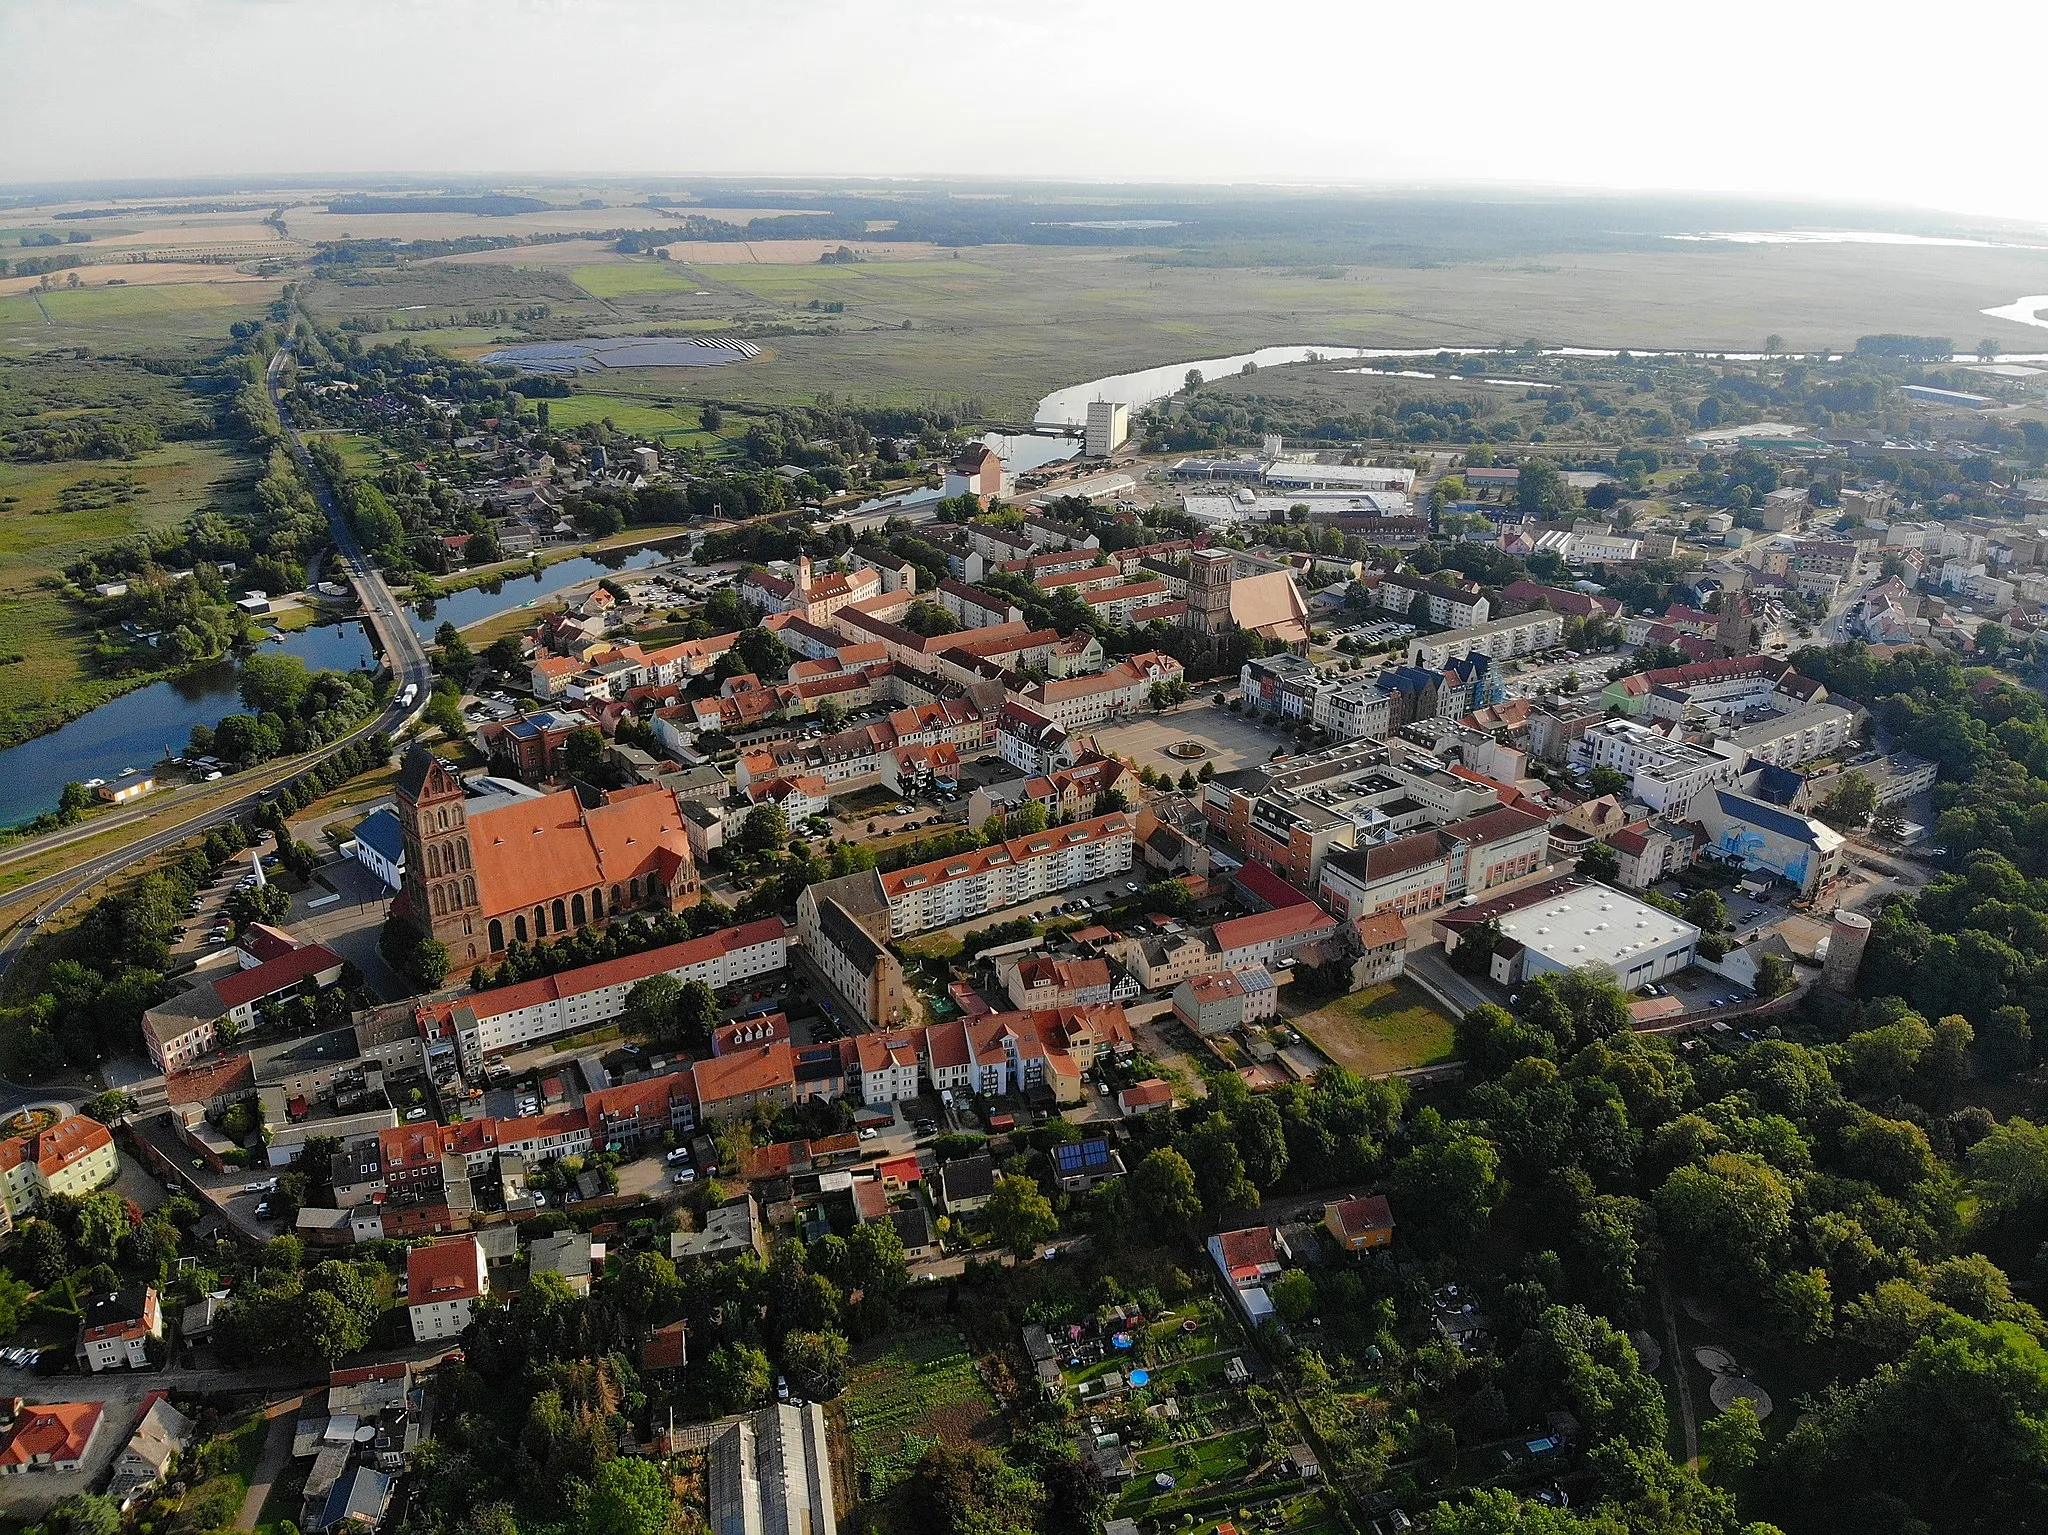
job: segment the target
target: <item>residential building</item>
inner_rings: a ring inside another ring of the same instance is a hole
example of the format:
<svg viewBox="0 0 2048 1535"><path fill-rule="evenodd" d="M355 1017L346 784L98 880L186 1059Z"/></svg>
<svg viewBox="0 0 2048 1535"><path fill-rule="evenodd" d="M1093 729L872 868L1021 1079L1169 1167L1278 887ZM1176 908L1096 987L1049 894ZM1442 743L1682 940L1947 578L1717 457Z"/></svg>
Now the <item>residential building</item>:
<svg viewBox="0 0 2048 1535"><path fill-rule="evenodd" d="M414 1342L427 1342L460 1336L469 1325L476 1301L489 1291L487 1267L483 1248L474 1236L463 1236L407 1249L407 1300Z"/></svg>
<svg viewBox="0 0 2048 1535"><path fill-rule="evenodd" d="M1792 768L1817 759L1839 756L1853 747L1856 740L1856 714L1832 703L1817 703L1730 729L1723 738L1742 750L1749 764L1766 763Z"/></svg>
<svg viewBox="0 0 2048 1535"><path fill-rule="evenodd" d="M353 853L356 859L389 889L396 890L402 885L404 853L402 830L396 813L386 805L374 811L356 828L353 840Z"/></svg>
<svg viewBox="0 0 2048 1535"><path fill-rule="evenodd" d="M1213 931L1214 948L1223 967L1235 971L1261 965L1271 970L1337 934L1337 921L1312 902L1217 923Z"/></svg>
<svg viewBox="0 0 2048 1535"><path fill-rule="evenodd" d="M556 1274L576 1295L588 1295L590 1287L593 1267L593 1243L589 1234L576 1231L565 1231L534 1240L528 1248L529 1276L536 1277L544 1273Z"/></svg>
<svg viewBox="0 0 2048 1535"><path fill-rule="evenodd" d="M1384 1195L1370 1195L1329 1202L1324 1207L1323 1225L1340 1249L1347 1251L1366 1251L1390 1246L1393 1239L1394 1223L1389 1202Z"/></svg>
<svg viewBox="0 0 2048 1535"><path fill-rule="evenodd" d="M254 1024L265 1007L337 984L346 961L332 949L318 943L296 946L258 964L200 981L144 1012L141 1030L151 1060L167 1073L185 1069L216 1048L223 1020L239 1032Z"/></svg>
<svg viewBox="0 0 2048 1535"><path fill-rule="evenodd" d="M1027 685L1018 696L1025 709L1068 732L1139 712L1149 706L1151 689L1157 684L1181 682L1185 671L1178 660L1159 652L1144 652L1132 656L1096 674L1053 679ZM1004 754L1022 768L1025 764Z"/></svg>
<svg viewBox="0 0 2048 1535"><path fill-rule="evenodd" d="M154 1286L109 1293L93 1298L85 1307L75 1352L80 1367L94 1373L112 1369L140 1369L150 1365L149 1344L163 1340L163 1325L160 1299Z"/></svg>
<svg viewBox="0 0 2048 1535"><path fill-rule="evenodd" d="M1487 622L1490 603L1476 583L1457 584L1421 577L1391 574L1382 577L1375 592L1375 602L1383 609L1417 618L1450 629L1468 629Z"/></svg>
<svg viewBox="0 0 2048 1535"><path fill-rule="evenodd" d="M1518 658L1556 649L1563 644L1563 614L1545 609L1537 609L1447 632L1415 637L1408 642L1407 665L1441 672L1451 661L1474 653L1496 660Z"/></svg>
<svg viewBox="0 0 2048 1535"><path fill-rule="evenodd" d="M485 1056L610 1021L621 1014L633 985L657 975L668 975L685 984L699 980L718 990L785 969L787 962L786 930L780 918L769 917L699 938L457 999L422 1005L416 1016L426 1039L453 1039L466 1069L479 1069Z"/></svg>
<svg viewBox="0 0 2048 1535"><path fill-rule="evenodd" d="M1102 458L1112 456L1130 436L1130 408L1123 402L1093 401L1088 404L1083 444L1085 457Z"/></svg>
<svg viewBox="0 0 2048 1535"><path fill-rule="evenodd" d="M889 906L877 875L870 873L845 876L803 889L797 903L797 925L803 953L855 1016L870 1027L900 1022L906 1014L906 983L901 964L887 947Z"/></svg>
<svg viewBox="0 0 2048 1535"><path fill-rule="evenodd" d="M155 1392L150 1395L143 1415L115 1462L108 1494L125 1509L132 1501L163 1482L176 1455L192 1442L197 1425L171 1406L165 1392Z"/></svg>
<svg viewBox="0 0 2048 1535"><path fill-rule="evenodd" d="M672 1260L694 1258L707 1263L725 1262L749 1253L762 1258L767 1255L767 1243L758 1205L752 1194L745 1194L705 1213L702 1229L692 1232L677 1231L670 1234L669 1255Z"/></svg>
<svg viewBox="0 0 2048 1535"><path fill-rule="evenodd" d="M1206 1248L1220 1275L1233 1290L1241 1291L1263 1287L1278 1278L1293 1255L1283 1235L1272 1226L1257 1226L1218 1233L1208 1238Z"/></svg>
<svg viewBox="0 0 2048 1535"><path fill-rule="evenodd" d="M105 1402L24 1403L11 1398L12 1420L0 1428L0 1475L36 1472L76 1473L85 1465L105 1423Z"/></svg>
<svg viewBox="0 0 2048 1535"><path fill-rule="evenodd" d="M982 1209L993 1194L997 1174L994 1159L985 1152L941 1163L939 1180L939 1197L942 1207L950 1217Z"/></svg>
<svg viewBox="0 0 2048 1535"><path fill-rule="evenodd" d="M1404 973L1407 948L1406 925L1399 916L1388 910L1357 918L1351 922L1352 939L1359 953L1352 963L1352 990L1397 979Z"/></svg>
<svg viewBox="0 0 2048 1535"><path fill-rule="evenodd" d="M1661 814L1684 817L1696 799L1709 789L1733 784L1745 767L1741 747L1719 742L1714 750L1694 745L1671 734L1624 719L1609 719L1587 730L1571 747L1568 761L1587 768L1609 767L1629 777L1632 796Z"/></svg>
<svg viewBox="0 0 2048 1535"><path fill-rule="evenodd" d="M890 913L890 937L904 937L993 912L1130 869L1132 858L1132 822L1128 816L1114 813L878 876Z"/></svg>
<svg viewBox="0 0 2048 1535"><path fill-rule="evenodd" d="M1243 1025L1245 1016L1245 990L1237 975L1228 969L1195 975L1181 982L1175 989L1172 999L1174 1013L1184 1026L1205 1039L1225 1034Z"/></svg>

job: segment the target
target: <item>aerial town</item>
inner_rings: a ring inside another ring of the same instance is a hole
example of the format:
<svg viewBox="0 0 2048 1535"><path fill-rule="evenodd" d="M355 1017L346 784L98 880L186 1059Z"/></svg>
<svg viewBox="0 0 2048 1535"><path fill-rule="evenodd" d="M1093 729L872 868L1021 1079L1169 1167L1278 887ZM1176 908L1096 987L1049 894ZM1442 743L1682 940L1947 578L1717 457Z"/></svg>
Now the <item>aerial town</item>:
<svg viewBox="0 0 2048 1535"><path fill-rule="evenodd" d="M256 176L235 143L157 180L221 109L209 96L113 151L83 122L65 168L1 92L0 449L0 1535L1790 1535L1994 1535L2048 1526L2048 347L2048 222L1948 212L1698 194L1368 191L1280 147L1301 185L1226 184L1238 162L1085 161L1090 179L485 175L532 138L448 151L469 173ZM760 57L737 22L691 53L664 7L508 8L487 35L367 0L362 34L485 91L471 52L517 46L597 82L622 62L621 27L691 78L677 133ZM173 43L149 8L86 0L0 38L131 123L49 45L78 37L146 102L137 49L257 58L202 6ZM891 41L956 115L920 123L937 165L1049 117L1040 103L974 104L916 38ZM277 153L312 163L301 115L402 163L369 104L399 65L352 52L365 101L294 83ZM898 107L807 73L794 133L862 135ZM1003 36L1047 80L1086 63L1059 27L1006 17ZM597 85L541 115L571 155L626 106ZM342 40L281 6L237 24L318 60ZM906 75L839 28L817 52L885 96ZM1816 138L1802 100L1771 151L1862 164Z"/></svg>

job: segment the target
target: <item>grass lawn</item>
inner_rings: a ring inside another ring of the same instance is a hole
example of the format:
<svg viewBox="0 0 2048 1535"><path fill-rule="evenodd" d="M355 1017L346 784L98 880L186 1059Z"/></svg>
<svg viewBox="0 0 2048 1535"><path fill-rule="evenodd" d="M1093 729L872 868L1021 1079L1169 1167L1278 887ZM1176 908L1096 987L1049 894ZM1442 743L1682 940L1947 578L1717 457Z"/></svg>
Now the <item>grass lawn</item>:
<svg viewBox="0 0 2048 1535"><path fill-rule="evenodd" d="M393 463L393 455L372 440L353 432L342 430L319 430L305 432L305 437L325 439L333 445L349 469L359 477L375 475Z"/></svg>
<svg viewBox="0 0 2048 1535"><path fill-rule="evenodd" d="M1411 982L1401 979L1344 996L1314 1011L1291 1019L1292 1024L1337 1064L1364 1075L1382 1074L1404 1068L1437 1064L1453 1058L1453 1021Z"/></svg>
<svg viewBox="0 0 2048 1535"><path fill-rule="evenodd" d="M0 665L0 741L48 729L156 675L97 677L90 669L94 627L84 611L44 583L82 555L138 533L174 525L208 502L230 507L247 493L257 471L255 464L219 441L180 442L130 461L0 464L0 657L22 657Z"/></svg>

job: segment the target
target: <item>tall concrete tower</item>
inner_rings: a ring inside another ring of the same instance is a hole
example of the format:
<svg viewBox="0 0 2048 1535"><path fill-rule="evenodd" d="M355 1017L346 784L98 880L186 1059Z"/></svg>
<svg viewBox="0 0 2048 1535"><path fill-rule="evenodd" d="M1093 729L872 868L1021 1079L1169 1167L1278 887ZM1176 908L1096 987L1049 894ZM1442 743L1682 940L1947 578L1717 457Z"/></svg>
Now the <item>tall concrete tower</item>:
<svg viewBox="0 0 2048 1535"><path fill-rule="evenodd" d="M1832 919L1829 950L1823 968L1823 983L1835 992L1848 993L1854 988L1872 925L1871 918L1852 911L1838 910Z"/></svg>

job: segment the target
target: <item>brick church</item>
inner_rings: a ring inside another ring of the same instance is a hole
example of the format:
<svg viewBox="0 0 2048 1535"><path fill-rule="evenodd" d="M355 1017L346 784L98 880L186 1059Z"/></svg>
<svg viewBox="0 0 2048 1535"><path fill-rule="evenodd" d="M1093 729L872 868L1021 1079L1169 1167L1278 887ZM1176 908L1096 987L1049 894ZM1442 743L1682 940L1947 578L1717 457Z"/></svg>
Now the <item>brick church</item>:
<svg viewBox="0 0 2048 1535"><path fill-rule="evenodd" d="M472 800L452 766L417 746L405 758L396 796L405 854L404 880L393 911L447 946L452 965L468 965L501 954L511 942L539 943L631 911L676 910L696 900L700 884L674 791L652 784L605 792L569 789L530 798Z"/></svg>

